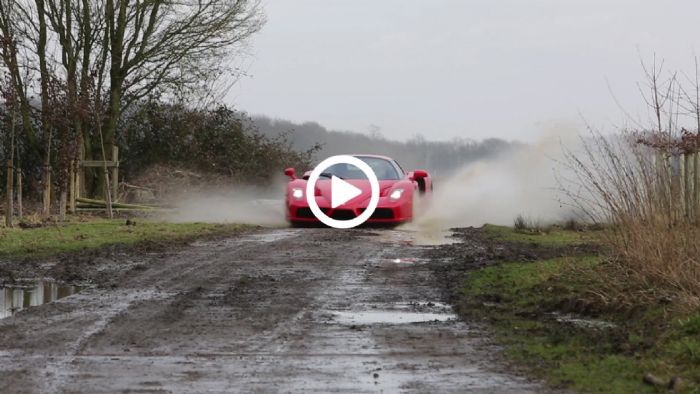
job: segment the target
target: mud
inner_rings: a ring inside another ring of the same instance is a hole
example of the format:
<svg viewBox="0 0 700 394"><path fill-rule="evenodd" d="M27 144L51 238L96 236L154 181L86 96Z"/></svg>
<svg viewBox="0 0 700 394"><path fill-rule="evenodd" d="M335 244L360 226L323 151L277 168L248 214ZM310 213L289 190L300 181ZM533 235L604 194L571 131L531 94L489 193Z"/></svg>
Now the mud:
<svg viewBox="0 0 700 394"><path fill-rule="evenodd" d="M462 245L428 246L410 232L391 230L273 229L157 249L122 249L28 264L0 261L0 274L6 281L21 277L53 277L93 285L77 294L25 310L0 321L0 386L13 392L233 392L284 392L305 391L328 392L543 392L545 388L514 373L499 359L498 350L479 327L456 318L449 305L449 281L457 272L455 261L472 268L487 260L484 244L470 243L470 233L461 233Z"/></svg>

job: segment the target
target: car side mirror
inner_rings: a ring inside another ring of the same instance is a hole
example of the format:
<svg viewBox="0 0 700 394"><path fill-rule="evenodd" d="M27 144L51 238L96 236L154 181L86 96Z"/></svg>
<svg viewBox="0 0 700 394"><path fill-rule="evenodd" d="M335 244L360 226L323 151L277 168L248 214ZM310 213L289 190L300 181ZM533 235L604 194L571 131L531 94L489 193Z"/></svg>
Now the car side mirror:
<svg viewBox="0 0 700 394"><path fill-rule="evenodd" d="M415 170L413 173L413 178L415 179L419 179L426 178L429 176L426 170Z"/></svg>
<svg viewBox="0 0 700 394"><path fill-rule="evenodd" d="M295 180L297 179L295 169L291 167L286 169L285 168L284 174L290 178L291 180Z"/></svg>

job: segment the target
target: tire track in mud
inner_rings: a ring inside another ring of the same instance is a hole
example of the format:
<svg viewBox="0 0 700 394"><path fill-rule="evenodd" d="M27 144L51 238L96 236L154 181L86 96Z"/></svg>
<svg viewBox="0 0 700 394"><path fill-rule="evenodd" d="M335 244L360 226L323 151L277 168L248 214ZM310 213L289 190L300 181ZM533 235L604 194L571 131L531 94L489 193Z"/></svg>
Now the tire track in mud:
<svg viewBox="0 0 700 394"><path fill-rule="evenodd" d="M12 371L20 370L18 387L34 386L37 391L59 391L72 371L72 365L82 357L80 353L94 337L103 332L106 327L136 304L170 300L183 292L162 290L171 283L161 283L169 277L160 268L177 273L176 277L183 278L188 274L201 269L203 264L193 264L188 260L175 260L166 267L149 268L144 265L152 263L150 257L139 264L130 263L136 267L126 273L136 275L134 280L123 283L124 289L88 289L78 294L43 307L25 311L17 316L18 324L11 319L0 320L1 340L11 346L2 346L8 351L0 351L0 357L4 358L3 378L8 377L12 383ZM254 248L261 242L267 242L271 234L276 241L295 235L294 231L281 231L257 233L220 242L245 245ZM199 262L207 263L217 253L216 242L202 243L202 248L192 247L190 253L200 256ZM28 369L42 371L33 375L30 384L26 373ZM160 258L169 260L179 252L171 252ZM28 367L17 360L27 360ZM19 364L19 368L13 368L13 364Z"/></svg>
<svg viewBox="0 0 700 394"><path fill-rule="evenodd" d="M222 240L201 242L151 258L128 257L140 264L114 282L114 288L90 289L52 304L37 307L0 322L0 384L28 391L104 392L121 391L169 392L234 391L315 391L360 392L391 391L516 392L541 391L541 387L509 373L494 357L478 331L455 319L448 307L440 303L443 294L430 268L431 260L423 258L425 247L411 246L411 234L396 230L367 231L363 230L341 231L329 229L270 229ZM439 321L424 321L426 317L440 317Z"/></svg>
<svg viewBox="0 0 700 394"><path fill-rule="evenodd" d="M101 308L98 319L84 330L73 343L66 343L66 356L49 358L44 368L46 375L51 378L44 380L45 385L42 390L45 392L60 392L67 379L70 374L71 365L75 361L77 356L91 338L102 331L116 316L127 311L132 304L136 302L167 298L169 295L165 293L152 290L144 290L146 291L128 292L119 292L116 294L110 294L108 297L112 299L117 298L118 300L112 303L105 308ZM102 297L93 295L90 298L100 298ZM85 310L83 307L82 311L84 314Z"/></svg>
<svg viewBox="0 0 700 394"><path fill-rule="evenodd" d="M365 241L379 243L380 247L358 264L345 266L334 284L334 292L326 295L323 305L316 313L317 326L315 333L307 334L306 339L316 337L309 353L319 355L335 366L335 370L326 366L317 366L326 376L319 377L317 383L297 382L284 387L290 391L305 390L322 391L332 386L342 391L479 392L532 392L542 388L521 378L496 371L483 343L470 337L471 330L452 313L450 307L440 302L440 291L436 288L429 267L430 261L420 257L423 247L407 247L414 243L413 234L397 231L385 231L377 239ZM334 378L324 380L328 375ZM333 373L341 370L342 374Z"/></svg>

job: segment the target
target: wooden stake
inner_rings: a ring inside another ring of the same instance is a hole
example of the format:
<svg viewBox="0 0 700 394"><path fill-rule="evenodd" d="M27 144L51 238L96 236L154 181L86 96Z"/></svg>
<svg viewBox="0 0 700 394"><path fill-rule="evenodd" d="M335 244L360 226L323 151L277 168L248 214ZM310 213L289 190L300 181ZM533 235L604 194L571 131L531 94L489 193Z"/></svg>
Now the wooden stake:
<svg viewBox="0 0 700 394"><path fill-rule="evenodd" d="M684 154L683 167L683 197L683 211L686 218L690 219L692 212L692 201L691 178L692 174L691 169L691 158L689 154Z"/></svg>
<svg viewBox="0 0 700 394"><path fill-rule="evenodd" d="M20 168L18 168L17 171L17 194L16 192L17 198L17 215L20 220L23 216L23 199L22 192L23 194L22 187L23 189L22 182L22 173Z"/></svg>
<svg viewBox="0 0 700 394"><path fill-rule="evenodd" d="M83 143L82 137L81 135L81 140L79 152L79 160L76 166L77 173L76 176L76 198L80 198L79 197L84 194L82 189L85 184L85 175L84 168L82 164L85 158L85 151Z"/></svg>
<svg viewBox="0 0 700 394"><path fill-rule="evenodd" d="M81 168L79 166L77 169L75 180L75 195L76 201L81 195L81 189L82 185L81 180L83 176L83 172Z"/></svg>
<svg viewBox="0 0 700 394"><path fill-rule="evenodd" d="M5 223L6 227L11 228L13 225L13 175L14 173L13 168L13 164L12 160L7 160L7 174L6 197L6 208Z"/></svg>
<svg viewBox="0 0 700 394"><path fill-rule="evenodd" d="M106 208L107 214L109 219L113 219L113 215L111 191L109 186L110 182L109 172L105 164L104 171L105 182L104 185L104 189L106 204Z"/></svg>
<svg viewBox="0 0 700 394"><path fill-rule="evenodd" d="M119 171L118 164L119 150L118 146L114 145L112 147L112 160L115 166L112 169L112 180L111 178L112 183L111 188L112 186L112 202L117 202L118 198L118 176Z"/></svg>
<svg viewBox="0 0 700 394"><path fill-rule="evenodd" d="M694 160L694 215L696 222L700 217L700 153L697 152L693 154Z"/></svg>
<svg viewBox="0 0 700 394"><path fill-rule="evenodd" d="M674 221L682 217L682 193L681 186L682 188L681 175L681 159L680 154L676 152L672 152L671 156L668 163L670 176L670 189L671 197L670 216Z"/></svg>
<svg viewBox="0 0 700 394"><path fill-rule="evenodd" d="M75 214L76 192L76 181L75 162L71 161L70 165L69 178L69 190L70 194L69 199L69 210L71 214Z"/></svg>
<svg viewBox="0 0 700 394"><path fill-rule="evenodd" d="M64 181L64 183L61 188L60 196L59 209L59 218L61 221L65 221L66 216L67 196L67 186Z"/></svg>
<svg viewBox="0 0 700 394"><path fill-rule="evenodd" d="M656 206L660 209L667 212L670 218L671 216L671 199L669 195L670 193L670 178L667 169L667 160L658 150L655 155L656 170L657 202Z"/></svg>
<svg viewBox="0 0 700 394"><path fill-rule="evenodd" d="M46 217L50 216L51 200L51 168L47 164L44 168L44 182L45 182L43 194L43 216Z"/></svg>

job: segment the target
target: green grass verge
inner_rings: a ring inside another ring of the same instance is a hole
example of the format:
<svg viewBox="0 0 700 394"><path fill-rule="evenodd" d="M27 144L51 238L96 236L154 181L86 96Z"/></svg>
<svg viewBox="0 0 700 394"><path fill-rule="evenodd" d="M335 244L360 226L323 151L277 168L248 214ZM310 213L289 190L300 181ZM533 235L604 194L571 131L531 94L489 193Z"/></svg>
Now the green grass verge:
<svg viewBox="0 0 700 394"><path fill-rule="evenodd" d="M174 240L234 231L244 228L244 225L236 224L182 223L169 223L144 220L138 220L135 226L125 226L125 220L106 220L98 219L86 221L68 223L32 229L6 228L0 228L0 257L23 257L27 256L40 257L65 252L72 252L100 247L112 244L135 244L139 242L148 241Z"/></svg>
<svg viewBox="0 0 700 394"><path fill-rule="evenodd" d="M542 232L516 231L512 228L504 226L500 226L488 224L484 226L484 230L488 236L494 239L511 242L528 243L535 243L544 246L564 246L581 244L594 242L598 239L599 233L594 231L575 231L565 230L558 227L550 227Z"/></svg>
<svg viewBox="0 0 700 394"><path fill-rule="evenodd" d="M645 384L642 380L645 373L651 373L667 382L673 375L683 378L682 392L700 392L700 312L683 316L674 315L665 305L637 305L625 309L596 305L594 292L599 289L604 280L601 276L604 261L596 256L576 256L533 262L515 262L492 266L471 273L463 289L458 309L460 313L474 319L488 321L494 329L497 341L505 346L506 355L555 387L572 388L581 392L618 393L659 392L660 389ZM559 231L539 236L538 241L543 245L558 246L579 242L577 235ZM521 235L507 229L490 225L491 234L510 241L522 240ZM592 323L570 322L570 317L586 319Z"/></svg>

